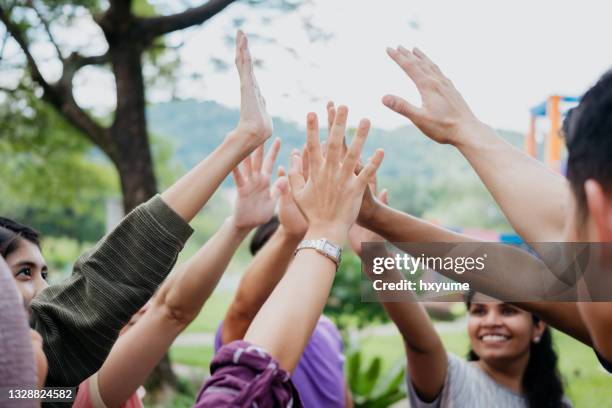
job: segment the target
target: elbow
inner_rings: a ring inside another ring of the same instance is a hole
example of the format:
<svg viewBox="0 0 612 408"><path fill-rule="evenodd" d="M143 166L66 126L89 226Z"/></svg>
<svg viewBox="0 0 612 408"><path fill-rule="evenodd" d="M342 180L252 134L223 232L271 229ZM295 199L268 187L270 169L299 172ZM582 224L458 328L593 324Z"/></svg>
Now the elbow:
<svg viewBox="0 0 612 408"><path fill-rule="evenodd" d="M194 321L198 314L198 311L192 310L187 308L182 305L164 299L157 304L158 313L162 318L170 323L174 326L178 326L181 330L185 328Z"/></svg>

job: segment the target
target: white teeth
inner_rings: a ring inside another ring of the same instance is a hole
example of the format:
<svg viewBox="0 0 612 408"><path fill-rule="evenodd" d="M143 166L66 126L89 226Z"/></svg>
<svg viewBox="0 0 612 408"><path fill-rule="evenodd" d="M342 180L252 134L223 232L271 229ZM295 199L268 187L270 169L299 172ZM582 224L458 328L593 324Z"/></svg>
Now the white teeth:
<svg viewBox="0 0 612 408"><path fill-rule="evenodd" d="M481 337L482 340L486 342L502 342L508 340L508 336L493 334L489 334Z"/></svg>

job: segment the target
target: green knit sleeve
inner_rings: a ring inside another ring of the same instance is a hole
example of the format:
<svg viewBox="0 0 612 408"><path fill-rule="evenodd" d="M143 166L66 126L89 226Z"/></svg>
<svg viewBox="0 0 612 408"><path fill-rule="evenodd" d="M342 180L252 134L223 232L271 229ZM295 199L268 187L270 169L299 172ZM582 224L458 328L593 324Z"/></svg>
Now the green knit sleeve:
<svg viewBox="0 0 612 408"><path fill-rule="evenodd" d="M157 195L128 214L117 227L77 260L72 276L61 283L47 288L32 301L32 326L42 335L49 363L48 386L75 386L98 370L107 356L117 337L119 331L140 308L147 302L175 264L178 254L191 234L192 228L171 209Z"/></svg>

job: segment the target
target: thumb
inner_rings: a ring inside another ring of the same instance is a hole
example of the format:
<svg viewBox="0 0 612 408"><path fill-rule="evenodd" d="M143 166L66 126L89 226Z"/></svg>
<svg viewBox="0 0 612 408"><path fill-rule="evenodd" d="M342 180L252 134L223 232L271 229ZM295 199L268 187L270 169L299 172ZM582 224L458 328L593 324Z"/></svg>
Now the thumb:
<svg viewBox="0 0 612 408"><path fill-rule="evenodd" d="M391 95L385 95L382 99L383 104L392 110L406 117L412 121L420 116L420 109L411 104L407 101L399 96Z"/></svg>

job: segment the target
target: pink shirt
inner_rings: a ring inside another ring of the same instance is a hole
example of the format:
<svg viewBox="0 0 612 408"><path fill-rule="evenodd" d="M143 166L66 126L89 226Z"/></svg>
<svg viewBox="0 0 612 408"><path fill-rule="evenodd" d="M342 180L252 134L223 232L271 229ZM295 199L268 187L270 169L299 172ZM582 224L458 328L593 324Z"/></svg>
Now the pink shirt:
<svg viewBox="0 0 612 408"><path fill-rule="evenodd" d="M97 378L97 373L80 384L75 400L73 404L73 408L107 408L100 395ZM121 405L121 408L143 408L142 399L145 393L144 388L141 386L126 402Z"/></svg>

